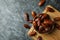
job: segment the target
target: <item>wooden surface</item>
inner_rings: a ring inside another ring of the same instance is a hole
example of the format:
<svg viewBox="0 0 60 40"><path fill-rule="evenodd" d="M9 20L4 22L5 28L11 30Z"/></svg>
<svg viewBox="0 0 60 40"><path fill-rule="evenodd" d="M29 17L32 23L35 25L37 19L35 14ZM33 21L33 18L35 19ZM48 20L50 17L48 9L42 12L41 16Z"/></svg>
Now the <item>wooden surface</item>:
<svg viewBox="0 0 60 40"><path fill-rule="evenodd" d="M34 40L38 40L37 39L38 36L42 36L43 40L60 40L60 30L56 29L50 34L39 34L36 30L37 35L30 37ZM48 13L46 14L50 15L51 19L55 18L56 17L60 17L60 12L51 6L49 5L46 7L50 7L54 9L56 11L54 12L47 12L46 9L42 12L44 13ZM28 34L28 36L30 32L34 30L33 26L29 31ZM59 22L56 23L60 24L60 20Z"/></svg>

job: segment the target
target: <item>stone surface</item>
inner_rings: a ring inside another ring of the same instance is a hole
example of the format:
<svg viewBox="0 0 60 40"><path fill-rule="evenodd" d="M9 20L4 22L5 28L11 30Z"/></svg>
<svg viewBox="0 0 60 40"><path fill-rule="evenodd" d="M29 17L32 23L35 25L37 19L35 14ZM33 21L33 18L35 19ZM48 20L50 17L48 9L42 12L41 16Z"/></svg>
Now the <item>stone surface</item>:
<svg viewBox="0 0 60 40"><path fill-rule="evenodd" d="M59 11L60 9L60 0L59 1L55 0L46 0L46 3L41 7L40 7L37 5L39 1L40 0L0 0L0 40L31 40L30 36L29 38L27 34L28 29L26 30L23 26L24 23L26 23L26 20L25 22L23 17L25 16L23 16L24 12L28 12L29 14L30 16L31 14L31 12L32 10L37 12L38 13L42 12L44 10L45 6L50 4L51 5L58 9ZM32 19L31 17L30 19ZM29 23L28 22L28 24L29 24Z"/></svg>

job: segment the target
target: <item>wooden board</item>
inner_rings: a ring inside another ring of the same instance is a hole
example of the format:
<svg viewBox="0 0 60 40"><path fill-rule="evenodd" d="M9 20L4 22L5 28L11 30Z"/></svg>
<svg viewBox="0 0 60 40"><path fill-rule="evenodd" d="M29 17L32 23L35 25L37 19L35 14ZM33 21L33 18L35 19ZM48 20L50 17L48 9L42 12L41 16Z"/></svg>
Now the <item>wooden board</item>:
<svg viewBox="0 0 60 40"><path fill-rule="evenodd" d="M52 32L54 33L48 34L39 34L36 30L37 35L30 37L34 40L38 40L37 39L38 36L42 36L43 40L60 40L60 30L56 29L54 29L56 30ZM46 8L43 12L43 13L47 13L51 18L52 19L56 17L60 17L60 12L51 6L49 5L45 7L50 7L54 9L56 11L54 12L47 12ZM35 30L32 26L28 33L28 36L31 31L35 31ZM59 22L56 23L60 24L60 20Z"/></svg>

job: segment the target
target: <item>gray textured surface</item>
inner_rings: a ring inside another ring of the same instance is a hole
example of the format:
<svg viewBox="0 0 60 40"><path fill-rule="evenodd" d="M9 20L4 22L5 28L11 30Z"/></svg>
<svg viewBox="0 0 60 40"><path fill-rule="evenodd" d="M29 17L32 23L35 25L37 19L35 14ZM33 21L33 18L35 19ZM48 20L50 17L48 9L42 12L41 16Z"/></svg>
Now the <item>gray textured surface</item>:
<svg viewBox="0 0 60 40"><path fill-rule="evenodd" d="M40 7L37 5L39 1L40 0L0 0L0 40L31 40L28 36L26 32L29 30L26 30L23 26L24 23L27 23L23 20L23 16L24 12L28 12L30 16L31 14L31 12L32 10L37 12L38 13L42 12L45 6L49 4L52 5L59 10L60 10L60 1L59 0L55 1L57 0L46 0L46 4L45 2L44 6ZM58 1L58 2L57 3L57 1Z"/></svg>

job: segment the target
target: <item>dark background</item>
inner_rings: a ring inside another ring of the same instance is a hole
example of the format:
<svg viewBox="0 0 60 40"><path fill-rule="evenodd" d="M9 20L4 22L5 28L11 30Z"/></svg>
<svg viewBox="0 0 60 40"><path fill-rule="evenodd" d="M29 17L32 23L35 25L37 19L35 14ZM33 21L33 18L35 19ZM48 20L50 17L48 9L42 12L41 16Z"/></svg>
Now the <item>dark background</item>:
<svg viewBox="0 0 60 40"><path fill-rule="evenodd" d="M41 7L40 7L37 5L40 0L0 0L0 40L31 40L31 38L27 35L28 29L25 29L23 26L24 23L27 23L26 20L25 22L23 16L24 18L23 14L26 12L29 13L30 17L30 19L32 19L31 12L31 11L35 11L37 14L42 12L44 10L45 6L50 4L50 5L54 6L57 10L60 10L60 0L46 0L46 3ZM31 24L28 23L30 26Z"/></svg>

